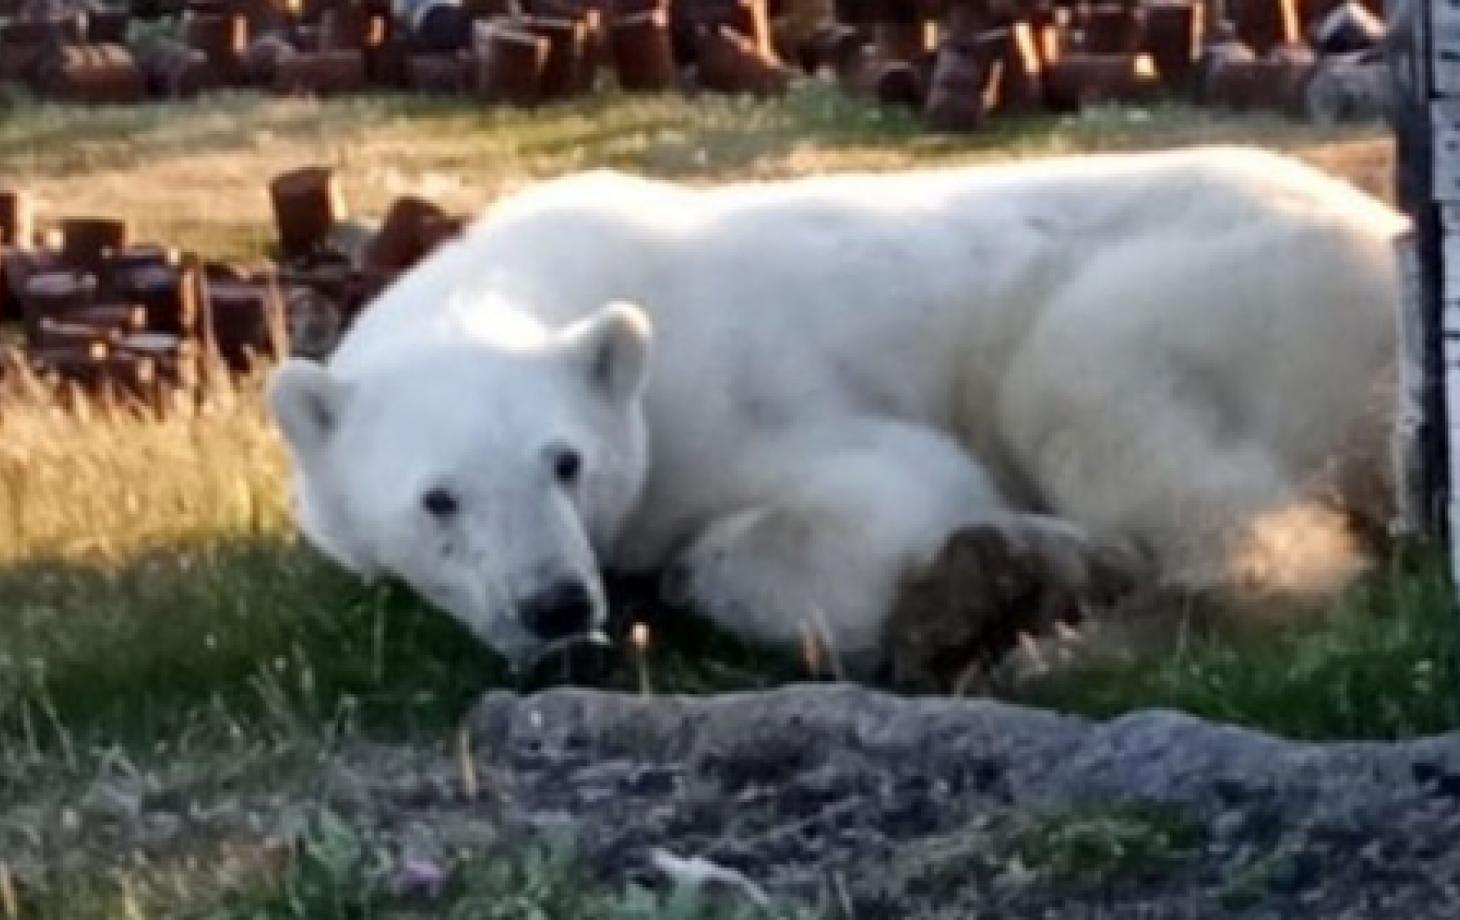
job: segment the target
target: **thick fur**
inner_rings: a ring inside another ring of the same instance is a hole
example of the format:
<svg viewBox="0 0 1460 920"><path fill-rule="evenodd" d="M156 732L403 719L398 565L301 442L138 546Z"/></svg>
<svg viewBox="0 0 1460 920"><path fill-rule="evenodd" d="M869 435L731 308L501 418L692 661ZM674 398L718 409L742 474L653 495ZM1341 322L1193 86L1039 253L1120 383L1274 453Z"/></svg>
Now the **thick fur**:
<svg viewBox="0 0 1460 920"><path fill-rule="evenodd" d="M1383 462L1397 284L1392 245L1403 218L1345 183L1281 156L1247 149L1208 149L693 189L602 171L542 183L496 204L465 234L396 283L349 334L326 368L292 362L278 372L271 394L294 455L301 527L315 543L356 571L398 573L517 660L540 645L516 620L519 600L562 571L591 577L601 617L600 568L673 571L673 588L731 630L783 644L814 627L844 654L874 658L894 585L964 523L998 521L1047 548L1055 570L1077 579L1084 547L1115 548L1162 582L1207 585L1249 579L1327 591L1358 564L1340 517L1322 512L1342 466ZM584 454L583 482L567 491L552 482L543 458L566 444ZM461 493L461 512L447 527L421 513L420 494L442 483ZM1315 528L1274 556L1273 521ZM1321 565L1300 557L1322 543Z"/></svg>

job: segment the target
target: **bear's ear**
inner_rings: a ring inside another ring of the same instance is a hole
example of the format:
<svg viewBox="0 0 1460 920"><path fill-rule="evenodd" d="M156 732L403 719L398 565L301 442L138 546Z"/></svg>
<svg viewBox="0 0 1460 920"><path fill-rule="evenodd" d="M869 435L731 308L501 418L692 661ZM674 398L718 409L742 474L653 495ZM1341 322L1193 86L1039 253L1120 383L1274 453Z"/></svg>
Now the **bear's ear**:
<svg viewBox="0 0 1460 920"><path fill-rule="evenodd" d="M641 307L622 302L613 302L590 316L566 328L561 334L560 339L567 355L581 368L591 386L615 402L628 402L640 396L647 381L652 342L651 323Z"/></svg>
<svg viewBox="0 0 1460 920"><path fill-rule="evenodd" d="M268 387L268 399L273 413L289 442L299 454L309 456L322 447L336 426L343 403L344 388L322 364L307 359L289 358L271 374Z"/></svg>

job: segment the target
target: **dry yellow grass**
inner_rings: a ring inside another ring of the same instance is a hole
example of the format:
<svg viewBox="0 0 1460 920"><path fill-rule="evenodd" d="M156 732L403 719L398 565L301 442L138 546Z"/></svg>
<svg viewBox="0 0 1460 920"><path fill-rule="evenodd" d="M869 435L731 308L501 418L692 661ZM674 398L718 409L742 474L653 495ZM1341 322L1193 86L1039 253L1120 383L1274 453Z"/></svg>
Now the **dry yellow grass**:
<svg viewBox="0 0 1460 920"><path fill-rule="evenodd" d="M161 419L149 412L76 400L76 409L64 409L51 397L51 391L25 373L11 371L0 388L0 567L39 559L75 560L98 566L123 563L152 548L222 535L249 536L286 530L284 464L280 444L267 421L256 379L215 388L204 405L180 396Z"/></svg>
<svg viewBox="0 0 1460 920"><path fill-rule="evenodd" d="M371 97L322 101L231 95L204 103L87 112L52 106L28 106L0 118L0 184L24 185L36 194L44 217L81 213L116 214L133 220L137 234L225 256L259 254L273 241L266 182L270 176L299 165L319 163L335 167L354 211L377 216L397 194L419 193L466 213L527 180L583 168L609 166L697 181L776 177L852 169L893 169L925 164L1217 142L1253 142L1293 152L1387 196L1393 143L1374 127L1326 131L1272 117L1233 117L1178 107L1144 111L1098 110L1079 118L1018 121L966 139L925 135L906 113L857 104L831 89L807 86L784 101L763 103L719 97L602 97L532 113L482 109L469 103L401 97Z"/></svg>

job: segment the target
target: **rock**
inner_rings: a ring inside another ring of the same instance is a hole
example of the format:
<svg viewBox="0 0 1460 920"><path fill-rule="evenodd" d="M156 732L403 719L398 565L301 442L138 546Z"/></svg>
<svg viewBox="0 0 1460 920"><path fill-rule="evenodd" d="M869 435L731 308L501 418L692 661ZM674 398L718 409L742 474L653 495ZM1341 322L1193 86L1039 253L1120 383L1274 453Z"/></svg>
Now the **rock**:
<svg viewBox="0 0 1460 920"><path fill-rule="evenodd" d="M144 852L159 860L210 837L249 840L280 863L326 810L391 857L390 881L401 894L428 897L449 880L460 854L527 847L533 834L571 834L580 856L606 884L660 883L665 875L731 885L738 899L825 902L830 889L845 916L918 920L1020 917L1098 918L1323 917L1442 920L1460 912L1460 732L1396 744L1297 742L1166 711L1146 711L1100 723L990 700L900 697L851 685L803 685L705 698L637 696L565 688L529 695L492 692L467 715L460 734L441 744L350 740L331 750L323 777L312 757L292 779L252 790L200 789L186 766L154 782L120 769L107 773L77 807L0 806L0 848L17 874ZM217 797L185 808L185 798L200 793Z"/></svg>
<svg viewBox="0 0 1460 920"><path fill-rule="evenodd" d="M1460 814L1435 777L1460 775L1460 733L1408 743L1301 743L1164 711L1143 712L1100 723L992 701L897 697L856 687L805 685L715 698L635 697L565 688L526 697L493 692L480 703L466 723L481 768L513 791L501 817L510 824L532 814L572 823L589 862L610 873L646 873L656 846L725 865L779 896L810 895L837 868L858 865L868 878L881 878L879 863L922 843L1026 815L1059 815L1093 807L1151 806L1184 816L1211 845L1194 846L1163 895L1160 871L1135 887L1103 889L1084 906L1077 896L1059 916L1128 916L1096 911L1104 897L1130 909L1177 895L1191 910L1161 916L1212 916L1233 877L1261 869L1260 898L1277 915L1442 917L1453 905L1418 880L1460 871ZM999 888L999 914L992 903L968 916L1034 916L1072 896L1029 881ZM1357 855L1375 840L1399 848L1376 864ZM1040 880L1043 869L1026 861L1017 877ZM986 880L1009 877L1007 859ZM918 916L905 903L896 916Z"/></svg>

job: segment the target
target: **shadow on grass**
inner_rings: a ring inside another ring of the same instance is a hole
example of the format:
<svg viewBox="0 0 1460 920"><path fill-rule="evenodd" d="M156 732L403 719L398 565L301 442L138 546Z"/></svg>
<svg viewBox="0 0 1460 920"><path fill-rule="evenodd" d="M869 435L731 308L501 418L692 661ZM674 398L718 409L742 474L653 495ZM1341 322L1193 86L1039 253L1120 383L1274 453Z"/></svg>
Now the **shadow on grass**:
<svg viewBox="0 0 1460 920"><path fill-rule="evenodd" d="M642 582L614 582L614 651L591 673L538 675L526 686L463 628L396 585L366 585L289 539L268 535L157 546L121 564L91 565L42 558L0 568L0 740L42 747L51 741L160 738L177 733L203 713L243 722L260 716L313 731L344 721L385 737L434 732L454 724L481 693L492 688L532 689L564 680L631 692L702 693L769 687L810 676L802 662L742 645L692 617L660 607ZM1460 728L1460 628L1442 561L1430 554L1401 556L1347 593L1324 619L1299 623L1258 623L1244 632L1195 630L1156 649L1130 650L1004 692L1017 701L1100 717L1157 705L1304 738L1397 738ZM625 637L632 622L647 624L650 644L642 654ZM1157 625L1167 638L1181 632L1180 613L1160 611Z"/></svg>
<svg viewBox="0 0 1460 920"><path fill-rule="evenodd" d="M94 727L121 734L155 734L199 705L221 705L240 718L263 706L288 705L305 714L328 717L342 704L353 707L363 722L412 726L447 719L480 688L505 681L502 666L450 620L427 611L399 592L362 586L308 553L277 540L255 539L152 550L120 568L108 569L55 561L36 561L0 570L0 595L8 598L9 673L0 674L0 715L11 724L20 715L71 731Z"/></svg>
<svg viewBox="0 0 1460 920"><path fill-rule="evenodd" d="M47 559L0 568L0 628L7 638L0 660L0 733L42 737L69 733L124 738L163 737L208 707L239 721L264 714L315 728L345 717L365 730L386 735L436 730L454 723L481 692L498 687L523 688L500 660L453 620L429 608L399 585L365 585L304 548L276 537L158 547L121 566L105 568ZM593 683L617 689L639 690L646 676L651 692L699 692L768 686L800 675L796 663L752 651L699 623L644 602L641 587L630 584L617 591L616 632L622 637L630 618L650 624L653 644L644 657L617 654Z"/></svg>

